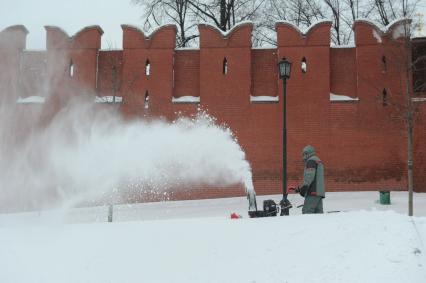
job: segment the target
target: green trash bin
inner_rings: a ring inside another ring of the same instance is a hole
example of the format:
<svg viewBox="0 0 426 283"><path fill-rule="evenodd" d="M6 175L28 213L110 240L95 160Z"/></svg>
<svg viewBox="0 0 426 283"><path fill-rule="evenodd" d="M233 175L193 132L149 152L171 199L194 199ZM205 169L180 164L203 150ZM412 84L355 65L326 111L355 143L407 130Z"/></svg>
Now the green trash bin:
<svg viewBox="0 0 426 283"><path fill-rule="evenodd" d="M390 203L390 191L380 191L380 204L385 205L389 205Z"/></svg>

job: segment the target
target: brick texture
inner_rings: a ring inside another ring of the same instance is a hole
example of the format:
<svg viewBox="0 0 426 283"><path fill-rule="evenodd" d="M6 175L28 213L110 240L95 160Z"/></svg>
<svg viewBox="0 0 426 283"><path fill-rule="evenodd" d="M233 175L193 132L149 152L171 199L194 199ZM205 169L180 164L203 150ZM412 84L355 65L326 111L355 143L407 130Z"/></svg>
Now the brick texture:
<svg viewBox="0 0 426 283"><path fill-rule="evenodd" d="M384 32L369 22L359 21L354 25L355 47L330 48L330 22L320 22L304 33L288 23L276 24L278 47L270 49L253 49L251 45L252 23L241 24L225 35L207 24L200 25L200 48L195 50L181 50L175 48L176 27L170 25L162 27L149 36L132 26L123 25L123 51L100 51L101 29L96 26L85 28L71 38L57 27L47 27L47 51L39 52L24 51L26 31L23 27L13 27L0 33L0 69L12 70L7 76L0 74L2 94L29 96L33 85L39 90L36 82L46 80L50 92L59 94L45 103L44 111L54 113L69 95L103 96L113 94L113 68L117 78L117 94L123 97L121 112L127 117L163 117L171 121L179 115L194 115L199 106L231 128L245 152L253 170L253 181L258 194L280 194L282 176L283 86L277 75L277 62L284 57L293 63L291 77L287 82L287 152L289 185L295 185L301 182L303 166L301 159L301 149L308 144L314 145L325 165L328 191L357 190L407 190L406 155L407 142L403 110L406 85L411 85L402 69L404 61L409 56L402 40L393 38L397 25ZM416 114L414 134L414 163L415 191L426 192L426 102L415 102ZM172 198L178 199L235 196L245 194L240 185L228 189L197 186L171 194ZM172 97L192 96L200 98L200 105L192 103L172 103ZM279 96L279 102L255 103L250 100L250 96ZM352 101L330 101L330 93L360 99ZM4 38L11 36L17 37L14 45ZM74 77L69 74L70 62L74 64ZM65 86L78 91L62 93ZM302 73L302 60L306 61L307 71ZM32 70L44 70L37 75L31 74ZM147 63L150 71L146 73Z"/></svg>

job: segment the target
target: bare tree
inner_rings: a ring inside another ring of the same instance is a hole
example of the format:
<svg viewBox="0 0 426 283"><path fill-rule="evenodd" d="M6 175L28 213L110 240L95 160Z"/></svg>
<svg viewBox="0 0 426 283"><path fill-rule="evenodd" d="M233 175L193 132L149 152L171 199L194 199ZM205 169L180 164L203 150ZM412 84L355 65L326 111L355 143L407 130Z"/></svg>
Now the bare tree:
<svg viewBox="0 0 426 283"><path fill-rule="evenodd" d="M195 22L192 18L192 13L189 8L189 0L132 0L133 3L142 7L145 11L143 15L144 23L144 30L149 31L154 28L170 22L175 23L179 29L179 33L177 36L177 47L186 47L191 41L198 37L194 30Z"/></svg>
<svg viewBox="0 0 426 283"><path fill-rule="evenodd" d="M402 33L402 44L400 38L396 38L395 33L392 44L399 44L402 50L397 54L393 54L392 58L395 62L401 74L401 87L400 91L403 101L397 108L400 112L405 122L407 142L407 166L408 198L408 215L413 217L413 193L414 189L413 170L413 137L415 116L418 112L413 104L413 88L412 73L419 60L425 61L424 56L419 56L415 62L412 61L412 33L411 26L407 20L403 25ZM399 17L412 18L415 10L419 2L418 0L403 0L402 3L398 1L381 1L375 0L376 6L379 11L380 19L382 24L387 25L392 21Z"/></svg>
<svg viewBox="0 0 426 283"><path fill-rule="evenodd" d="M341 3L337 0L324 0L324 2L329 9L331 13L331 15L333 19L333 23L332 27L334 31L332 34L333 38L332 40L337 44L335 45L339 45L343 44L343 40L341 37Z"/></svg>
<svg viewBox="0 0 426 283"><path fill-rule="evenodd" d="M208 1L192 0L188 0L194 12L197 14L198 18L206 19L211 21L219 28L223 31L230 29L235 23L235 4L236 0L220 0Z"/></svg>
<svg viewBox="0 0 426 283"><path fill-rule="evenodd" d="M266 4L264 10L265 19L262 27L265 31L261 34L262 40L271 43L275 42L271 39L272 31L274 30L275 22L281 20L285 20L290 22L301 28L307 28L317 21L325 19L329 19L333 21L332 32L332 43L336 45L348 44L353 39L352 24L359 14L363 15L365 13L361 13L363 5L360 9L360 0L346 0L342 1L334 0L291 0L287 1L273 0L269 0Z"/></svg>
<svg viewBox="0 0 426 283"><path fill-rule="evenodd" d="M158 0L131 0L136 4L141 5L144 9L144 29L148 30L168 22L175 22L179 28L179 33L177 37L177 46L184 47L194 43L197 36L196 25L201 21L211 23L223 31L229 30L237 23L244 20L251 20L255 22L255 28L252 41L255 46L264 45L276 45L275 22L283 20L288 21L303 29L322 19L332 19L332 43L336 45L344 45L353 42L353 32L352 28L354 21L360 18L366 18L378 22L383 25L387 25L398 18L405 17L411 17L416 8L421 0L285 0Z"/></svg>
<svg viewBox="0 0 426 283"><path fill-rule="evenodd" d="M414 10L418 7L418 5L421 0L373 0L372 6L374 7L374 13L371 14L373 19L379 22L384 26L388 25L393 21L399 18L405 18L410 17L414 14Z"/></svg>
<svg viewBox="0 0 426 283"><path fill-rule="evenodd" d="M397 26L389 37L388 45L384 46L383 51L387 53L385 64L385 69L399 75L398 86L393 89L393 93L389 93L385 92L377 99L381 101L383 105L389 108L389 114L392 119L403 122L405 127L402 134L407 138L407 155L406 163L408 191L408 215L413 217L413 195L414 187L413 172L414 168L413 159L414 155L413 140L414 125L416 120L420 118L418 106L413 103L414 99L413 79L412 75L417 65L424 65L426 61L426 55L417 56L413 62L412 57L412 46L410 20L406 20ZM360 76L359 79L373 88L380 94L383 86L370 78L372 77L364 77Z"/></svg>
<svg viewBox="0 0 426 283"><path fill-rule="evenodd" d="M259 12L267 0L189 0L192 9L197 16L196 19L201 19L207 22L211 22L224 32L230 29L238 22L246 20L253 20L257 17Z"/></svg>
<svg viewBox="0 0 426 283"><path fill-rule="evenodd" d="M121 88L121 77L120 72L122 64L122 60L121 51L116 49L112 43L108 41L107 46L108 46L106 50L100 51L99 58L105 61L103 68L99 70L102 76L109 78L104 82L106 84L99 86L102 91L106 91L107 94L111 94L112 98L112 101L107 100L107 102L111 102L114 104L116 101Z"/></svg>
<svg viewBox="0 0 426 283"><path fill-rule="evenodd" d="M298 0L293 1L288 2L289 13L290 11L288 20L300 27L307 27L313 24L314 22L325 18L324 12L322 8L316 2L311 0L304 1Z"/></svg>
<svg viewBox="0 0 426 283"><path fill-rule="evenodd" d="M185 47L191 45L198 36L196 29L196 25L200 22L209 22L216 26L223 31L229 30L239 21L258 19L264 3L269 0L132 0L133 3L142 7L145 12L142 17L144 21L144 30L148 31L163 24L173 22L179 27L179 32L177 36L177 47Z"/></svg>
<svg viewBox="0 0 426 283"><path fill-rule="evenodd" d="M401 83L401 91L402 97L406 97L399 107L405 122L407 142L407 170L408 192L408 215L413 217L413 193L414 189L413 168L413 143L414 121L416 110L413 104L413 89L412 74L414 66L412 59L411 28L409 24L404 24L402 50L401 55L396 55L394 60L397 60L397 64L400 68L402 79L404 83Z"/></svg>
<svg viewBox="0 0 426 283"><path fill-rule="evenodd" d="M326 8L326 17L331 18L333 22L332 41L335 45L347 44L353 41L353 33L352 26L356 19L363 18L369 19L375 21L384 26L388 25L394 20L402 18L408 18L412 17L416 8L421 0L342 0L322 0Z"/></svg>
<svg viewBox="0 0 426 283"><path fill-rule="evenodd" d="M256 24L257 32L255 35L255 44L260 45L267 44L272 45L276 45L275 24L278 21L287 21L292 23L302 29L308 27L317 21L325 19L324 8L315 0L292 0L288 1L274 0L267 0L262 7L262 17Z"/></svg>

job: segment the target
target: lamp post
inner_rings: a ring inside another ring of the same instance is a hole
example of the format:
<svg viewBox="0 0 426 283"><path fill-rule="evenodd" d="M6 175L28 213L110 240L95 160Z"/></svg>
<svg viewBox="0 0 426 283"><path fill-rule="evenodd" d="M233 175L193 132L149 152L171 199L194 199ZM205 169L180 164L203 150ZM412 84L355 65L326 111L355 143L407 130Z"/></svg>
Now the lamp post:
<svg viewBox="0 0 426 283"><path fill-rule="evenodd" d="M287 142L286 119L286 80L290 78L291 68L291 62L284 58L278 63L279 74L279 78L283 80L283 173L282 180L283 198L281 202L280 201L281 207L281 215L289 215L289 209L291 206L290 202L287 199Z"/></svg>

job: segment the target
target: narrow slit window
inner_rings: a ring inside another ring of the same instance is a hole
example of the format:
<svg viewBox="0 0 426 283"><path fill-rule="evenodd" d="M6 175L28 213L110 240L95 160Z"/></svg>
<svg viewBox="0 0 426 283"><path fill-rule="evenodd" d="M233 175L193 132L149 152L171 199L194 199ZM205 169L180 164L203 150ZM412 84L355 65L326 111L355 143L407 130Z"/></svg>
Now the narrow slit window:
<svg viewBox="0 0 426 283"><path fill-rule="evenodd" d="M226 75L227 75L228 71L228 62L226 58L226 56L223 61L223 74Z"/></svg>
<svg viewBox="0 0 426 283"><path fill-rule="evenodd" d="M74 68L74 64L72 60L70 61L69 70L69 75L70 77L74 77L74 70L75 72Z"/></svg>
<svg viewBox="0 0 426 283"><path fill-rule="evenodd" d="M149 76L151 72L150 69L151 69L150 66L151 65L149 59L146 60L145 68L145 72L146 76Z"/></svg>
<svg viewBox="0 0 426 283"><path fill-rule="evenodd" d="M172 77L172 86L173 90L175 86L175 68L174 70L175 64L175 57L173 57L173 62Z"/></svg>
<svg viewBox="0 0 426 283"><path fill-rule="evenodd" d="M302 73L306 73L307 71L307 62L305 57L303 57L301 61L301 69Z"/></svg>
<svg viewBox="0 0 426 283"><path fill-rule="evenodd" d="M387 71L387 66L386 57L384 56L382 56L382 71L385 72Z"/></svg>
<svg viewBox="0 0 426 283"><path fill-rule="evenodd" d="M149 109L149 95L148 91L145 92L144 103L144 107L145 109Z"/></svg>
<svg viewBox="0 0 426 283"><path fill-rule="evenodd" d="M388 104L388 100L387 93L386 89L383 89L382 96L382 104L383 106L387 106Z"/></svg>

